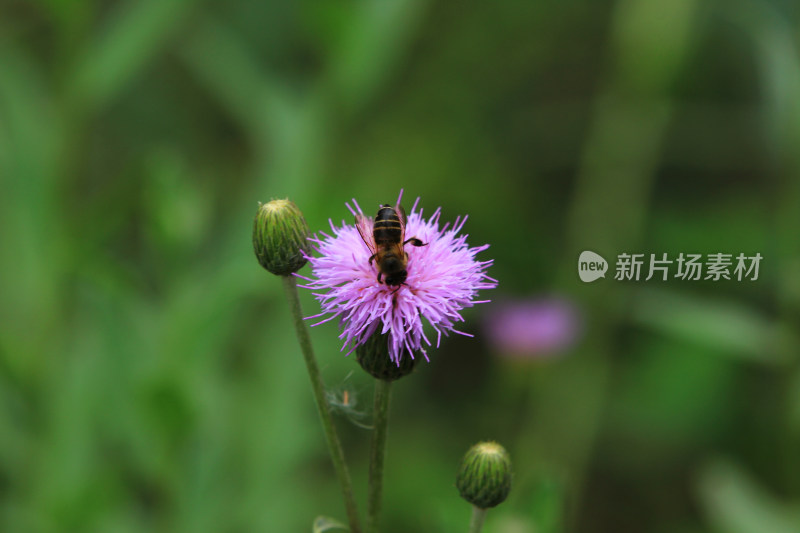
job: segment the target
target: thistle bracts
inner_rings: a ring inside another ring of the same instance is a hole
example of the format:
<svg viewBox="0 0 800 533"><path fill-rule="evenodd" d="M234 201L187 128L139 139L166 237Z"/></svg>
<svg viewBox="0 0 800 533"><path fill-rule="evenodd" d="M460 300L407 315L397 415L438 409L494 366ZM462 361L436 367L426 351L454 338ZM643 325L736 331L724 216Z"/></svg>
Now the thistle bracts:
<svg viewBox="0 0 800 533"><path fill-rule="evenodd" d="M491 508L503 502L509 494L512 479L511 462L508 454L502 446L495 442L482 442L473 446L464 456L457 477L456 485L461 497L481 509Z"/></svg>
<svg viewBox="0 0 800 533"><path fill-rule="evenodd" d="M259 203L259 207L254 220L253 233L253 243L254 251L259 262L263 268L276 275L287 276L296 272L307 263L307 255L311 249L308 239L309 233L308 227L302 213L296 205L287 199L279 199L263 204Z"/></svg>
<svg viewBox="0 0 800 533"><path fill-rule="evenodd" d="M357 360L361 367L374 378L386 381L393 381L410 374L413 370L421 354L415 356L405 353L397 363L389 357L389 336L376 332L363 344L356 346L356 354Z"/></svg>

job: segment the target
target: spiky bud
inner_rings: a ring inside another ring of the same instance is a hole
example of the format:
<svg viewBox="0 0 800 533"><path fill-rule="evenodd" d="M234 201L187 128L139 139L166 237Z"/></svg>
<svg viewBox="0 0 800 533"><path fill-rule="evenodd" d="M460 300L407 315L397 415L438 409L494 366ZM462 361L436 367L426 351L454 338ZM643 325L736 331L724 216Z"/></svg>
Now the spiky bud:
<svg viewBox="0 0 800 533"><path fill-rule="evenodd" d="M306 254L310 253L310 245L308 241L309 230L302 213L296 205L287 199L277 199L264 204L260 203L254 220L253 233L253 245L256 256L262 267L276 275L287 276L296 272L307 263Z"/></svg>
<svg viewBox="0 0 800 533"><path fill-rule="evenodd" d="M503 502L508 495L511 487L512 474L510 457L504 448L496 442L480 442L470 448L463 458L457 477L456 485L461 497L481 509L491 508Z"/></svg>
<svg viewBox="0 0 800 533"><path fill-rule="evenodd" d="M375 378L387 381L393 381L410 374L413 370L420 355L416 354L413 358L407 351L402 354L399 364L391 359L389 353L389 336L375 332L367 341L356 348L356 357L358 362L365 371Z"/></svg>

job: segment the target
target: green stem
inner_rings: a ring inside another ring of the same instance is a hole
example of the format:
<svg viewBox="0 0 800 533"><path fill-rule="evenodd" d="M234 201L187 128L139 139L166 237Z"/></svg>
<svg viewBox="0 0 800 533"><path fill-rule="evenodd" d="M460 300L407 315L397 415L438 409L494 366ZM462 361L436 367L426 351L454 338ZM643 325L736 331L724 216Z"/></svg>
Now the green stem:
<svg viewBox="0 0 800 533"><path fill-rule="evenodd" d="M373 419L373 431L370 455L368 493L367 526L366 533L377 533L382 499L383 475L383 469L385 454L390 399L391 381L376 379L374 396Z"/></svg>
<svg viewBox="0 0 800 533"><path fill-rule="evenodd" d="M318 412L322 423L327 443L336 473L339 479L345 502L351 533L360 533L361 529L349 472L345 462L343 450L335 429L324 391L324 386L314 354L307 328L304 322L296 285L296 278L292 276L282 276L283 284L293 319L297 337L301 348L310 378Z"/></svg>
<svg viewBox="0 0 800 533"><path fill-rule="evenodd" d="M481 509L473 505L472 510L472 515L469 528L469 533L480 533L485 519L486 513L486 509Z"/></svg>

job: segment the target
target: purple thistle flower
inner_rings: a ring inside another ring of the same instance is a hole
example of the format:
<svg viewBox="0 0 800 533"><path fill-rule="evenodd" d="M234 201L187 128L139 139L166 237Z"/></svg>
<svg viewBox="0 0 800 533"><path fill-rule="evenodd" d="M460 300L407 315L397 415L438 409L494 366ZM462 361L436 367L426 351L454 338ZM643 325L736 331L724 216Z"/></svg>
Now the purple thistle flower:
<svg viewBox="0 0 800 533"><path fill-rule="evenodd" d="M405 351L413 358L414 351L420 351L427 357L423 344L432 345L423 330L424 320L436 331L437 348L442 336L452 332L472 336L455 329L455 323L463 320L459 311L482 301L475 300L478 290L494 288L498 282L484 273L493 261L477 261L475 256L489 246L469 247L466 242L467 235L459 235L468 217L460 217L452 224L439 225L440 207L426 220L421 209L417 212L418 198L407 218L405 238L416 237L427 245L419 247L406 245L404 250L408 253L407 278L403 285L389 286L377 280L378 271L375 262L369 262L371 253L355 226L344 222L339 228L330 221L332 236L320 231L322 238L310 238L320 257L309 257L314 278L305 278L309 283L303 287L319 292L314 293L322 308L322 313L308 318L328 317L313 325L317 325L339 317L343 330L339 338L345 340L342 349L348 348L348 354L377 332L389 335L389 356L397 365ZM353 215L363 212L354 199L354 207L346 205ZM396 204L402 199L402 190Z"/></svg>
<svg viewBox="0 0 800 533"><path fill-rule="evenodd" d="M578 340L581 332L581 319L579 311L573 303L565 298L551 297L507 302L501 303L494 308L485 319L486 331L489 341L501 354L513 357L544 357L564 352Z"/></svg>

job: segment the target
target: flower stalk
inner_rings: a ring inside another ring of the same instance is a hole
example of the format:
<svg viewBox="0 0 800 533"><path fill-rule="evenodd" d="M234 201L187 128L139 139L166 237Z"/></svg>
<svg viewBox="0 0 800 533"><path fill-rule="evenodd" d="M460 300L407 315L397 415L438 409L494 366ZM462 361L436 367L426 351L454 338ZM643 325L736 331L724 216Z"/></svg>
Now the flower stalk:
<svg viewBox="0 0 800 533"><path fill-rule="evenodd" d="M343 495L351 533L361 533L361 528L351 482L349 471L345 462L343 450L334 426L333 421L325 395L324 386L316 360L308 331L304 322L297 289L295 276L281 276L292 316L296 333L304 358L311 382L317 408L324 431L326 440Z"/></svg>
<svg viewBox="0 0 800 533"><path fill-rule="evenodd" d="M487 509L482 509L474 505L473 504L472 510L472 514L469 528L468 533L479 533L482 529L483 525L486 515Z"/></svg>
<svg viewBox="0 0 800 533"><path fill-rule="evenodd" d="M388 425L388 415L390 402L391 380L375 379L373 418L373 430L370 453L368 492L368 501L366 529L367 533L376 533L378 530L382 500L384 460L386 451L386 440Z"/></svg>

